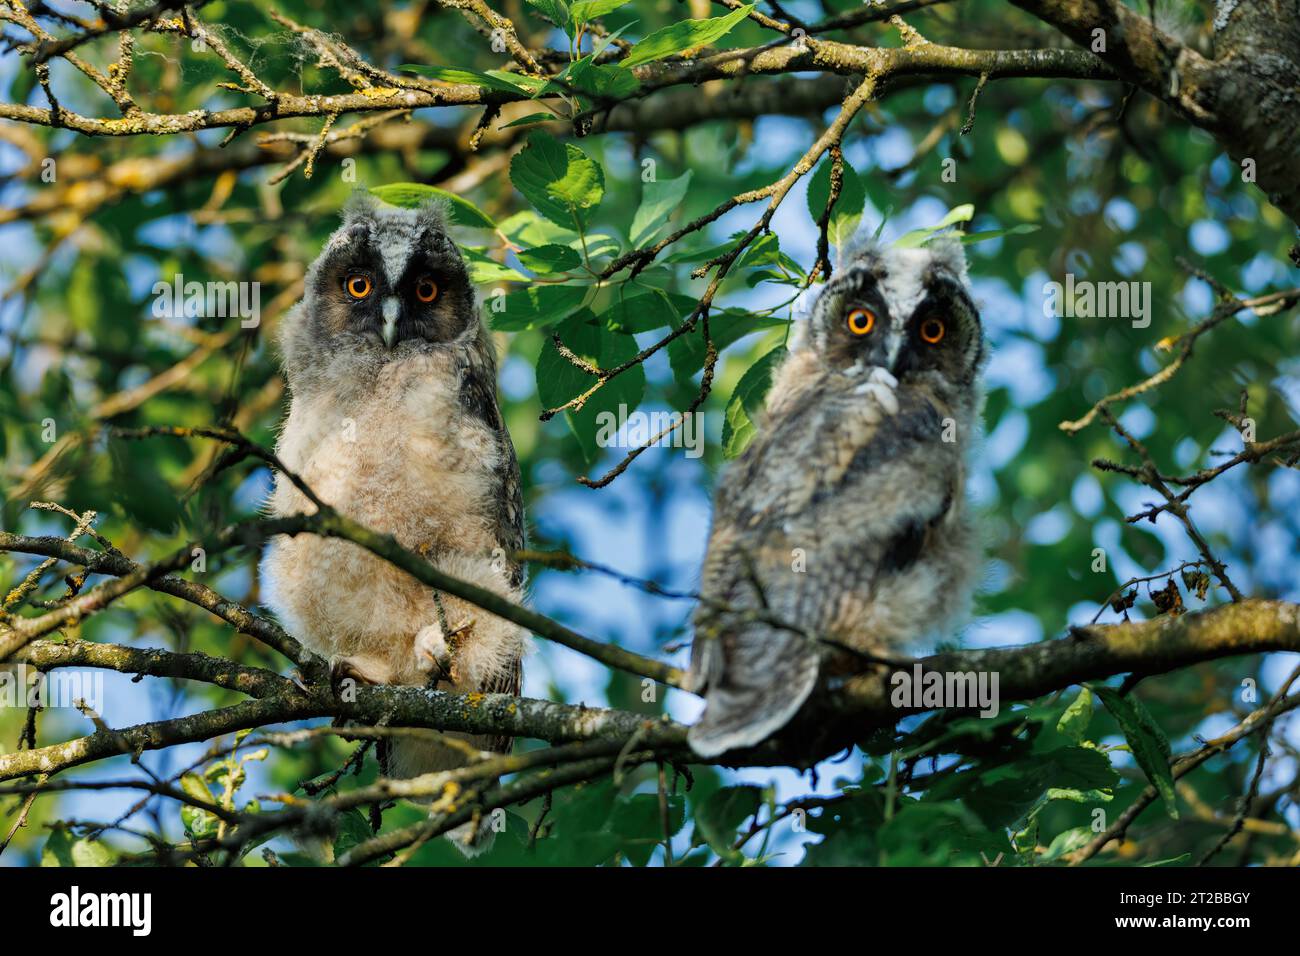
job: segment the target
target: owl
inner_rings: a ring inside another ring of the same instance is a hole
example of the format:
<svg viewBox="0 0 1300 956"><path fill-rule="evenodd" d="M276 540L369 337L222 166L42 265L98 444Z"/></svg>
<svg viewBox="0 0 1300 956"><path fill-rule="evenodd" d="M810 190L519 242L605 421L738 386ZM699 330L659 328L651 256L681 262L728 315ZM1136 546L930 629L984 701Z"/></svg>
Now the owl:
<svg viewBox="0 0 1300 956"><path fill-rule="evenodd" d="M282 322L280 346L291 399L277 444L278 456L325 502L351 519L392 536L448 573L520 603L524 598L522 569L513 557L525 540L517 458L497 403L495 356L461 252L449 236L440 205L400 210L360 194L345 207L342 223L308 271L303 299ZM264 597L290 632L333 663L335 675L365 683L430 686L462 692L519 693L527 635L519 627L420 583L408 574L350 542L304 534L273 539L261 565ZM390 773L409 777L462 764L461 749L399 739L392 748ZM315 508L284 476L278 474L267 506L274 516L310 512ZM511 738L468 738L478 748L508 752Z"/></svg>
<svg viewBox="0 0 1300 956"><path fill-rule="evenodd" d="M979 548L964 490L968 454L978 429L982 405L981 371L986 350L978 311L970 293L963 246L953 237L941 237L920 248L887 248L858 243L841 256L840 269L820 292L773 377L758 435L720 477L695 622L690 681L707 705L687 735L693 750L706 758L760 743L787 724L814 692L864 667L864 657L890 657L942 632L966 611L976 574Z"/></svg>

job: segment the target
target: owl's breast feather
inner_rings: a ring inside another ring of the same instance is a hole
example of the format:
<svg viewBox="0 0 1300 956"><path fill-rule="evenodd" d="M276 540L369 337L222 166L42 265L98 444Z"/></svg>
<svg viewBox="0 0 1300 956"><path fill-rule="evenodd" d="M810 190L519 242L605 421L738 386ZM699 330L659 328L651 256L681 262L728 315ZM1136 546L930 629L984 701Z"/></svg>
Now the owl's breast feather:
<svg viewBox="0 0 1300 956"><path fill-rule="evenodd" d="M496 485L495 473L503 452L498 438L479 419L466 414L459 401L459 383L454 371L424 355L386 366L366 393L353 393L352 401L341 401L334 395L295 395L278 449L287 467L295 469L320 498L347 515L377 530L393 533L408 546L436 545L461 536L460 547L493 546L484 537L482 520ZM283 514L311 509L289 482L279 481L270 503L273 512Z"/></svg>

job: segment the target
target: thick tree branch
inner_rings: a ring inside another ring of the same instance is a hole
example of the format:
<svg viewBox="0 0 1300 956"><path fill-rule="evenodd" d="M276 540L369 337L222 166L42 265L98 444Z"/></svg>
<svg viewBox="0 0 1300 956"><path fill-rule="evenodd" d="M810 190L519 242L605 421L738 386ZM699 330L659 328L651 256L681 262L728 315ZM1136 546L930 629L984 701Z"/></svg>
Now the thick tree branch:
<svg viewBox="0 0 1300 956"><path fill-rule="evenodd" d="M1294 159L1300 152L1300 123L1295 122L1300 103L1300 16L1291 0L1263 0L1221 5L1215 24L1215 58L1209 59L1157 27L1146 16L1113 0L1012 0L1018 6L1050 24L1087 49L1093 49L1100 29L1106 50L1098 56L1120 76L1178 110L1192 122L1211 133L1236 162L1253 164L1256 180L1274 205L1300 224L1300 166Z"/></svg>
<svg viewBox="0 0 1300 956"><path fill-rule="evenodd" d="M965 75L998 77L1039 77L1110 78L1111 72L1092 55L1070 50L971 50L929 43L899 48L864 47L820 39L797 45L781 43L684 60L669 60L636 67L631 71L643 85L639 97L673 86L758 74L783 74L813 71L843 75L868 74L883 79L923 75ZM274 99L260 105L213 110L197 109L181 114L159 114L133 108L123 117L107 119L86 116L54 105L49 108L0 103L0 117L32 124L67 128L91 136L164 135L222 128L246 129L282 119L452 106L495 105L532 100L529 94L492 90L469 84L436 85L422 79L390 76L370 67L360 79L366 87L357 93L334 95L297 95L277 90ZM347 72L368 65L358 61L336 67ZM372 85L375 78L393 85Z"/></svg>
<svg viewBox="0 0 1300 956"><path fill-rule="evenodd" d="M667 752L684 752L685 728L666 719L650 718L628 712L492 694L462 695L411 687L357 688L354 702L338 698L328 686L299 690L189 716L141 724L117 730L103 730L65 743L0 755L0 781L37 773L50 773L109 757L206 740L234 732L294 721L326 717L474 734L488 733L563 742L612 737L621 740L638 739L643 745ZM178 677L187 664L161 658L157 669ZM137 661L147 671L152 665Z"/></svg>
<svg viewBox="0 0 1300 956"><path fill-rule="evenodd" d="M288 693L294 686L290 680L266 669L242 665L229 660L196 653L180 653L156 649L139 649L120 645L81 641L66 643L37 640L18 653L16 660L44 671L60 668L82 667L108 669L128 674L196 680L258 698Z"/></svg>
<svg viewBox="0 0 1300 956"><path fill-rule="evenodd" d="M986 672L999 674L999 690L1005 700L1029 700L1084 681L1098 680L1118 674L1155 675L1217 658L1268 651L1300 651L1300 605L1282 601L1251 599L1205 611L1109 625L1095 625L1074 629L1069 636L1018 648L1000 648L935 655L922 661L926 669L947 672ZM888 673L865 675L851 680L843 696L844 709L868 717L890 714Z"/></svg>
<svg viewBox="0 0 1300 956"><path fill-rule="evenodd" d="M614 738L633 748L684 761L697 761L685 748L685 728L669 719L504 695L460 695L409 687L367 687L358 689L353 700L341 700L327 687L293 688L273 696L191 716L98 733L68 742L0 756L0 780L38 773L49 773L115 755L207 739L240 730L299 720L332 717L370 723L468 733L530 737L555 743ZM1300 606L1288 602L1249 600L1207 611L1146 621L1076 629L1070 636L1026 646L938 654L918 661L924 671L998 673L1000 703L1033 699L1084 682L1120 674L1153 675L1218 658L1269 651L1300 651ZM841 691L820 701L781 737L749 751L725 755L718 762L731 766L809 765L873 729L892 725L916 708L897 708L891 700L893 668L853 677ZM132 672L184 677L207 669L206 662L186 660L196 655L169 655L131 660Z"/></svg>

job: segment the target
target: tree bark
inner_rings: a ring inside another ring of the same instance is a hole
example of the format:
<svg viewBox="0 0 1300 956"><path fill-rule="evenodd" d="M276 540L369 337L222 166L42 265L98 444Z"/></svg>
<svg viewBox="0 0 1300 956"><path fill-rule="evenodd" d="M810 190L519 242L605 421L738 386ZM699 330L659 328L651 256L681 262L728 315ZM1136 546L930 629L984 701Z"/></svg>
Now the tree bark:
<svg viewBox="0 0 1300 956"><path fill-rule="evenodd" d="M1295 0L1218 0L1213 56L1208 58L1177 38L1159 29L1146 17L1111 0L1011 0L1016 5L1060 30L1086 49L1093 50L1100 30L1106 47L1097 55L1121 77L1177 110L1193 124L1211 133L1247 176L1251 172L1274 206L1300 225L1300 7Z"/></svg>

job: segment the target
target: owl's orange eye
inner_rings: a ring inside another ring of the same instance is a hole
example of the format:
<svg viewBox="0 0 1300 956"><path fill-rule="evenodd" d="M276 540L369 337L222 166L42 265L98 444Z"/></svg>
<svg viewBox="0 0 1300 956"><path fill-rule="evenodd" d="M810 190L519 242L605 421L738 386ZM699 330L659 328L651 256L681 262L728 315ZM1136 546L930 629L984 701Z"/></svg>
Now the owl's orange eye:
<svg viewBox="0 0 1300 956"><path fill-rule="evenodd" d="M854 308L847 314L847 325L850 332L857 336L863 336L869 334L874 327L876 318L873 311L863 308Z"/></svg>
<svg viewBox="0 0 1300 956"><path fill-rule="evenodd" d="M425 276L418 281L415 288L417 298L424 303L431 303L436 299L439 291L437 284L432 278Z"/></svg>
<svg viewBox="0 0 1300 956"><path fill-rule="evenodd" d="M931 317L924 320L920 327L920 334L923 340L931 345L936 344L944 338L946 331L945 323L940 319Z"/></svg>
<svg viewBox="0 0 1300 956"><path fill-rule="evenodd" d="M371 293L373 286L370 278L363 274L353 274L348 277L344 283L345 289L351 297L358 300L365 299Z"/></svg>

